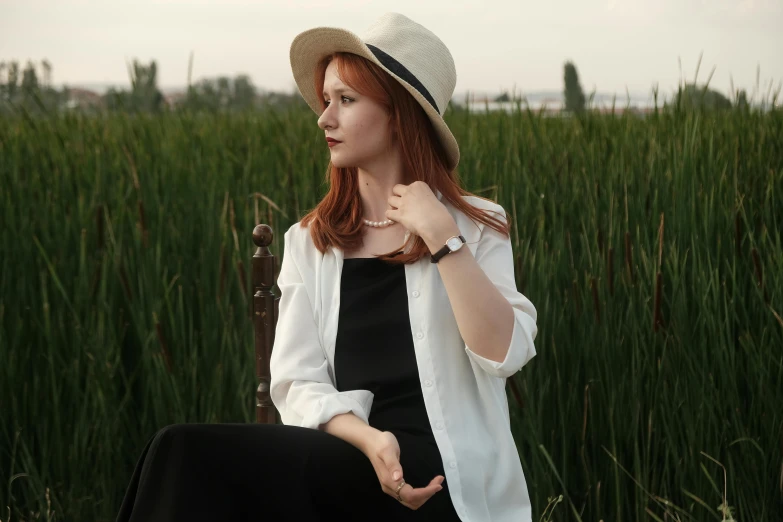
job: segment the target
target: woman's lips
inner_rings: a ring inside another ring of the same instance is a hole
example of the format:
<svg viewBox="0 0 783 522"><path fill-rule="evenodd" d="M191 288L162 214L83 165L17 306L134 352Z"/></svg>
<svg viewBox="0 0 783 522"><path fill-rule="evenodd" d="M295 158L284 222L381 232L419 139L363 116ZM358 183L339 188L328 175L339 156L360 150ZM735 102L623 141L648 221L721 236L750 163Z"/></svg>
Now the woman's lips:
<svg viewBox="0 0 783 522"><path fill-rule="evenodd" d="M327 144L330 148L343 142L335 141L327 141Z"/></svg>

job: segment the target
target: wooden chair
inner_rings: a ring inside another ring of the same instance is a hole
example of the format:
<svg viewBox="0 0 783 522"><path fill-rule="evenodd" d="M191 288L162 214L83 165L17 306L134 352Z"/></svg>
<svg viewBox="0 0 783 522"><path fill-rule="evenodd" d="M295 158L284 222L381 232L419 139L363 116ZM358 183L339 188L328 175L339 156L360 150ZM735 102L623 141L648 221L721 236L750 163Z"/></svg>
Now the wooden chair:
<svg viewBox="0 0 783 522"><path fill-rule="evenodd" d="M257 248L252 257L252 317L254 329L255 365L257 381L256 400L256 423L273 424L278 423L278 415L270 396L270 360L279 308L279 297L274 294L273 289L277 265L276 257L268 250L274 236L270 225L260 224L254 228L252 235L253 241ZM523 403L513 376L506 380L518 405L523 408Z"/></svg>
<svg viewBox="0 0 783 522"><path fill-rule="evenodd" d="M254 330L255 362L255 371L257 380L256 401L256 423L277 424L277 412L270 397L270 360L279 308L279 297L273 293L277 265L276 258L268 249L274 238L272 227L259 223L252 232L253 243L258 247L252 257L251 265L252 277L252 318Z"/></svg>

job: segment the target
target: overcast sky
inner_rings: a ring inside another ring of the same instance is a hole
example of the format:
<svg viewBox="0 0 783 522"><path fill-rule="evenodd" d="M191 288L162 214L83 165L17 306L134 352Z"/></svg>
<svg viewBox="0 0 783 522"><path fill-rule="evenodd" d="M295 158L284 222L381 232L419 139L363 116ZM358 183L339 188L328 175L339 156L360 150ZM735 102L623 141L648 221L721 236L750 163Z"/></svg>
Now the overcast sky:
<svg viewBox="0 0 783 522"><path fill-rule="evenodd" d="M290 91L294 86L287 50L297 33L316 26L344 27L360 35L382 12L398 11L435 32L452 52L458 73L456 93L472 90L494 92L515 87L518 92L563 88L563 63L569 59L575 61L584 91L648 94L656 81L663 93L675 90L680 78L678 56L682 61L683 76L692 80L700 52L704 52L698 79L705 80L714 65L716 69L710 85L728 94L731 75L736 88L754 89L759 66L761 92L778 89L783 77L783 0L483 0L375 0L311 1L299 0L0 0L0 60L50 60L55 84L128 83L126 60L158 61L160 87L186 86L189 53L194 52L193 79L248 73L259 88Z"/></svg>

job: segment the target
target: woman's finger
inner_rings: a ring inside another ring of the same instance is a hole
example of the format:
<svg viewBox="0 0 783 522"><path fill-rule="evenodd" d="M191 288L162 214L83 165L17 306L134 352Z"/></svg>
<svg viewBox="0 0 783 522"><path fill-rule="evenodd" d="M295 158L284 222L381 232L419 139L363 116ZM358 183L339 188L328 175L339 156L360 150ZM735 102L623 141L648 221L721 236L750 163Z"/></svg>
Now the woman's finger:
<svg viewBox="0 0 783 522"><path fill-rule="evenodd" d="M433 479L427 486L420 488L415 488L408 484L406 484L401 488L399 496L402 500L402 503L415 509L422 505L436 493L442 490L442 483L444 478L441 475Z"/></svg>
<svg viewBox="0 0 783 522"><path fill-rule="evenodd" d="M394 483L393 488L397 486L399 482L403 477L403 471L398 457L391 452L385 452L380 456L388 472L388 475ZM386 484L391 488L393 484Z"/></svg>

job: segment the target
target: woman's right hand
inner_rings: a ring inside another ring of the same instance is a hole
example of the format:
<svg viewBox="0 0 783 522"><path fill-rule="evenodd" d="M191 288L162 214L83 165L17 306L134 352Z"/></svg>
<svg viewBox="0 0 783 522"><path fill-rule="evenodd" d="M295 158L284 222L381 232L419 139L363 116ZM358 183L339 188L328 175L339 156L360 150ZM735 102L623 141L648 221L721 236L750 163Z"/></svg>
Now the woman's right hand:
<svg viewBox="0 0 783 522"><path fill-rule="evenodd" d="M400 448L397 439L392 432L381 431L366 446L365 453L371 461L383 490L397 501L397 489L404 478L403 472L400 462ZM403 505L417 511L429 498L442 489L441 485L444 479L443 475L437 475L427 486L420 488L415 488L406 483L401 489L399 493Z"/></svg>

